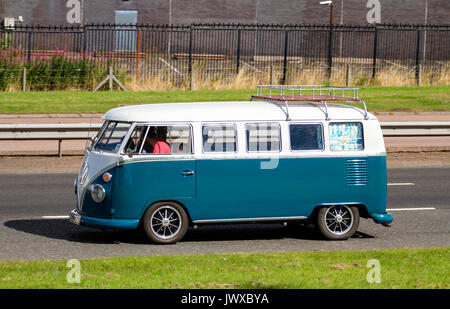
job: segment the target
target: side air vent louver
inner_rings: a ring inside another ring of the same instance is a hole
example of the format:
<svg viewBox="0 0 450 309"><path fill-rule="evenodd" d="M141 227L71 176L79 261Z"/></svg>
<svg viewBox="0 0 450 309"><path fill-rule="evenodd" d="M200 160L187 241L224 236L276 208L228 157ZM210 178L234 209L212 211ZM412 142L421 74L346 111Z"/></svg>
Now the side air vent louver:
<svg viewBox="0 0 450 309"><path fill-rule="evenodd" d="M363 159L349 159L346 164L347 182L348 185L367 185L367 160Z"/></svg>

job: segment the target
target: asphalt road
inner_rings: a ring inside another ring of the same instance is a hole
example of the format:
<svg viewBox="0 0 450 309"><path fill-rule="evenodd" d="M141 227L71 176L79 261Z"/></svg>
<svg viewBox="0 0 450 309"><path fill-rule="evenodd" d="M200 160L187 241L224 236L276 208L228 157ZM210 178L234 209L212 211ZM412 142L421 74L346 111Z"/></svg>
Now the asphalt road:
<svg viewBox="0 0 450 309"><path fill-rule="evenodd" d="M301 227L289 225L285 227L280 224L249 224L210 226L202 226L195 230L190 228L184 240L174 245L154 245L149 243L143 234L136 231L104 231L73 225L66 219L56 216L66 216L75 206L75 198L72 187L75 174L0 175L0 260L61 259L160 254L182 254L273 251L373 249L412 247L427 247L450 246L450 168L431 168L409 169L388 169L389 184L388 207L394 216L393 226L388 228L376 224L371 220L362 219L357 234L347 241L325 241L311 226Z"/></svg>

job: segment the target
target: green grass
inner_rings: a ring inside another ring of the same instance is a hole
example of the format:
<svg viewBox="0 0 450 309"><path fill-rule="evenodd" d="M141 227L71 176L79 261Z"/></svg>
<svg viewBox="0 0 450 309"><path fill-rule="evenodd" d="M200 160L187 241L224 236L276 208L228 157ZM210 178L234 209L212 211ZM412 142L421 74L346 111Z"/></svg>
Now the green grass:
<svg viewBox="0 0 450 309"><path fill-rule="evenodd" d="M46 261L16 261L0 262L0 288L245 288L405 288L450 288L450 248L434 248L432 249L391 249L387 250L298 252L216 254L195 255L130 257L90 259L81 260L81 282L69 284L65 279L69 270L66 266L67 261L62 260ZM371 258L380 260L381 283L368 283L366 279L369 270L367 263Z"/></svg>
<svg viewBox="0 0 450 309"><path fill-rule="evenodd" d="M241 101L248 100L252 94L256 94L254 89L246 90L200 90L191 92L183 90L139 92L94 92L72 91L40 92L0 92L0 113L80 113L105 112L114 107L133 104L163 103L171 102L218 101ZM427 86L423 87L368 87L360 89L360 97L366 100L369 111L450 111L450 86Z"/></svg>

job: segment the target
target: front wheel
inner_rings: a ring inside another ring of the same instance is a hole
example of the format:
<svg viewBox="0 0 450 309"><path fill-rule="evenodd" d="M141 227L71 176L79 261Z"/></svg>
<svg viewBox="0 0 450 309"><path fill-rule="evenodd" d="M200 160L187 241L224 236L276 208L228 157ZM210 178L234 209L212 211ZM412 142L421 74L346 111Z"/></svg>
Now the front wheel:
<svg viewBox="0 0 450 309"><path fill-rule="evenodd" d="M322 235L331 240L345 240L353 236L357 229L359 225L359 221L360 217L358 208L354 206L340 205L333 205L328 207L324 207L319 210L317 216L317 224L320 231Z"/></svg>
<svg viewBox="0 0 450 309"><path fill-rule="evenodd" d="M162 244L168 244L175 243L183 238L188 228L188 218L183 208L178 204L171 202L158 202L149 207L145 213L143 219L143 225L146 235L152 242Z"/></svg>

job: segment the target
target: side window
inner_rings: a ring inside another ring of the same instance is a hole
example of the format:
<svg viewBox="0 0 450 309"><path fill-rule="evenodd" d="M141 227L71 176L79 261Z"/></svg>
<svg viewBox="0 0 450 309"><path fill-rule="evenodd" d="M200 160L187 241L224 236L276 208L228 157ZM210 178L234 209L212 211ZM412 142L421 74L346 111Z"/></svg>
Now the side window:
<svg viewBox="0 0 450 309"><path fill-rule="evenodd" d="M139 154L143 146L143 141L145 140L145 136L147 132L148 128L148 126L135 126L135 127L129 139L125 148L125 152L130 150L135 154Z"/></svg>
<svg viewBox="0 0 450 309"><path fill-rule="evenodd" d="M202 127L203 149L204 153L209 153L213 152L217 153L236 152L237 148L237 142L236 125L232 124L209 124Z"/></svg>
<svg viewBox="0 0 450 309"><path fill-rule="evenodd" d="M363 128L362 123L357 123L344 122L340 123L330 123L329 127L330 141L330 149L333 151L355 151L364 149L363 136Z"/></svg>
<svg viewBox="0 0 450 309"><path fill-rule="evenodd" d="M291 124L289 127L290 132L290 136L291 150L295 151L308 150L323 150L323 143L322 124Z"/></svg>
<svg viewBox="0 0 450 309"><path fill-rule="evenodd" d="M178 125L169 127L167 140L171 147L171 154L192 154L191 134L191 130L190 126L184 125Z"/></svg>
<svg viewBox="0 0 450 309"><path fill-rule="evenodd" d="M278 123L252 123L246 125L247 151L252 152L271 152L275 151L278 152L281 150L280 127Z"/></svg>
<svg viewBox="0 0 450 309"><path fill-rule="evenodd" d="M192 154L191 141L191 131L190 126L186 125L166 126L142 126L136 126L126 146L126 150L131 150L135 154Z"/></svg>

